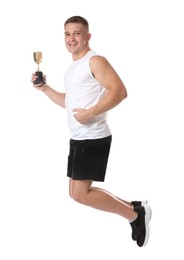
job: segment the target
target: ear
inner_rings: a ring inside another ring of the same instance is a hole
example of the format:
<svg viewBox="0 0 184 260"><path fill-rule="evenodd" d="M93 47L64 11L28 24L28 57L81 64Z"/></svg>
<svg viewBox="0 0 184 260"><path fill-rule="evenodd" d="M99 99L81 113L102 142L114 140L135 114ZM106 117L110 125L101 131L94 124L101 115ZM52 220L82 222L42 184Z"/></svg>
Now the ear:
<svg viewBox="0 0 184 260"><path fill-rule="evenodd" d="M87 35L87 40L88 42L91 38L91 34L89 32Z"/></svg>

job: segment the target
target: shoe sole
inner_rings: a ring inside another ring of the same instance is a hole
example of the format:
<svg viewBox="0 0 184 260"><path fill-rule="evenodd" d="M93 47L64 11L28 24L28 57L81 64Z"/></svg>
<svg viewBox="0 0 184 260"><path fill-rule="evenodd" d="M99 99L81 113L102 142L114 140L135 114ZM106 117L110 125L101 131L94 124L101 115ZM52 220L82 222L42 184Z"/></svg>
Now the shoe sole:
<svg viewBox="0 0 184 260"><path fill-rule="evenodd" d="M141 206L144 206L148 204L148 201L147 200L143 200L142 202L141 200Z"/></svg>
<svg viewBox="0 0 184 260"><path fill-rule="evenodd" d="M146 205L150 205L148 203L148 201L146 200L142 201L141 202L141 206L145 207ZM150 208L150 221L152 216L152 211L150 206L149 206Z"/></svg>
<svg viewBox="0 0 184 260"><path fill-rule="evenodd" d="M146 233L144 243L142 246L145 246L147 244L149 237L150 230L149 223L151 219L152 213L151 207L147 204L145 206L144 204L145 214L145 227Z"/></svg>

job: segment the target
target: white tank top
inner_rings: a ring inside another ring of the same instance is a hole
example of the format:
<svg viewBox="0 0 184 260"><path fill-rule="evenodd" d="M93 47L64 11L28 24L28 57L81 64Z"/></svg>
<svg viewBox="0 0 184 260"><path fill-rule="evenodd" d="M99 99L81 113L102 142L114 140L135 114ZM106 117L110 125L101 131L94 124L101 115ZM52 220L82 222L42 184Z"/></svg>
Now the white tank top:
<svg viewBox="0 0 184 260"><path fill-rule="evenodd" d="M104 96L107 92L107 89L103 86L96 80L92 74L90 69L89 62L90 58L98 54L93 51L89 51L85 56L78 60L73 62L69 67L65 73L64 82L66 90L65 101L65 106L67 114L68 122L68 126L71 132L71 138L76 140L93 139L103 138L109 136L111 132L108 125L106 121L107 112L97 116L91 121L87 124L80 124L74 117L74 113L72 110L75 108L82 108L87 109L93 106L99 102Z"/></svg>

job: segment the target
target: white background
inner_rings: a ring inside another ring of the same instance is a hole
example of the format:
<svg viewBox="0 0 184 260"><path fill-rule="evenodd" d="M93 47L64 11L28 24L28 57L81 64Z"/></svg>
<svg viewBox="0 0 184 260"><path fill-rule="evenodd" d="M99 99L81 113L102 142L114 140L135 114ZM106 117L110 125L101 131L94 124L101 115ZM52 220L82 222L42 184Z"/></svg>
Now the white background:
<svg viewBox="0 0 184 260"><path fill-rule="evenodd" d="M64 259L68 260L119 259L184 259L183 247L183 187L182 176L184 172L183 159L184 141L183 112L184 76L183 72L184 52L183 27L184 21L183 1L175 0L134 0L92 1L82 0L58 1L60 0L45 1L37 0L25 1L2 0L0 4L0 64L1 68L0 97L0 260L55 260ZM106 182L98 185L127 200L140 199L147 199L151 205L153 213L150 225L151 230L149 242L145 248L139 248L131 239L131 231L128 222L119 216L102 212L77 204L69 198L66 171L69 133L66 123L65 111L51 102L40 92L33 88L30 79L37 66L33 59L33 51L43 51L43 58L41 68L47 76L48 84L58 90L63 91L63 75L72 58L64 47L64 30L63 25L66 19L74 14L86 17L90 24L91 40L90 47L107 58L122 78L128 90L128 98L116 108L109 112L109 121L113 134L113 141L107 173Z"/></svg>

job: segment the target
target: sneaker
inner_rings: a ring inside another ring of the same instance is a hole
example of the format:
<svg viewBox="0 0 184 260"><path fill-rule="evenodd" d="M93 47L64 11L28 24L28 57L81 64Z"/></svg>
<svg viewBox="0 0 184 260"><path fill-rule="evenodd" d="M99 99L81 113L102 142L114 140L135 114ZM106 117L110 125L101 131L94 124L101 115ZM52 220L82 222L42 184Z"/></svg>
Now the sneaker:
<svg viewBox="0 0 184 260"><path fill-rule="evenodd" d="M137 241L137 245L140 247L142 247L146 245L148 241L149 237L149 224L151 217L151 207L147 204L144 206L137 206L136 205L135 210L138 214L138 216L136 220L131 223L130 224L132 228L133 240Z"/></svg>
<svg viewBox="0 0 184 260"><path fill-rule="evenodd" d="M148 203L147 200L142 200L144 201L131 201L131 203L134 207L139 206L143 206L147 204Z"/></svg>
<svg viewBox="0 0 184 260"><path fill-rule="evenodd" d="M144 206L148 203L147 200L142 200L144 201L131 201L132 206L133 205L135 211L135 207L140 206ZM134 230L132 228L132 238L135 242L136 240L136 234L134 234Z"/></svg>

